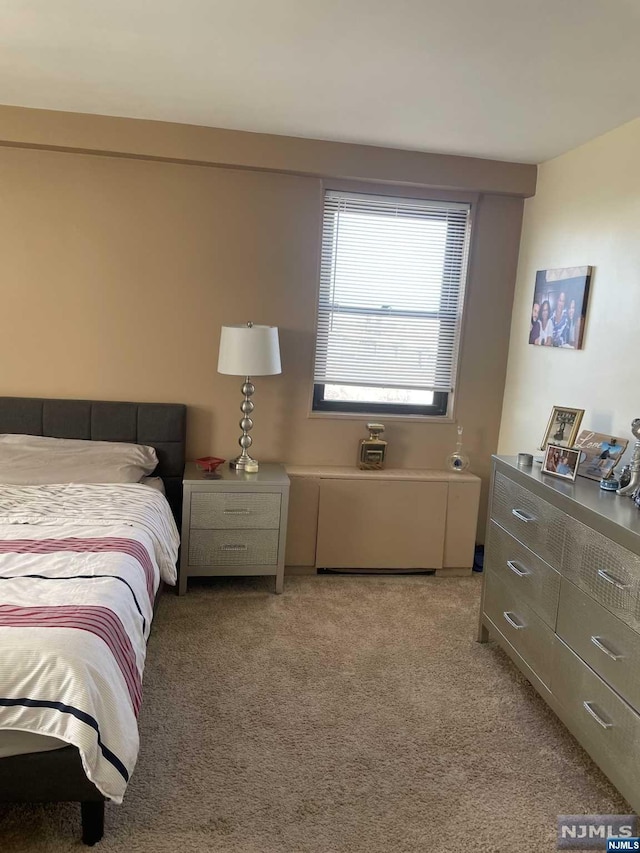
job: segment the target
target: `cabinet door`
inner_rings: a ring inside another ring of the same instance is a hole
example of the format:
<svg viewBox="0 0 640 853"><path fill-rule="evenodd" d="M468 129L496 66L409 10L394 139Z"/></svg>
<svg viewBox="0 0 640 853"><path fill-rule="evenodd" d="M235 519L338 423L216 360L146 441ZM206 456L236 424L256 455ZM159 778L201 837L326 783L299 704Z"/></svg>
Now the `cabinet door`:
<svg viewBox="0 0 640 853"><path fill-rule="evenodd" d="M321 479L316 564L318 568L438 569L442 567L447 503L447 484L443 482L430 482Z"/></svg>
<svg viewBox="0 0 640 853"><path fill-rule="evenodd" d="M443 567L460 568L471 568L474 562L480 491L480 480L473 482L449 482L448 489L445 544Z"/></svg>
<svg viewBox="0 0 640 853"><path fill-rule="evenodd" d="M316 560L316 546L320 480L316 478L296 477L291 478L285 561L287 566L297 566L314 567Z"/></svg>

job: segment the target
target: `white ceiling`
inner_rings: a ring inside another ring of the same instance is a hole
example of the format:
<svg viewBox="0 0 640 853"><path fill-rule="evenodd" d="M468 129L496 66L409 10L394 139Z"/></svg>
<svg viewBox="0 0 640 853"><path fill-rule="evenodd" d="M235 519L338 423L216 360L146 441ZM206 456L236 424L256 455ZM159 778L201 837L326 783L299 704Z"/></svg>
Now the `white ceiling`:
<svg viewBox="0 0 640 853"><path fill-rule="evenodd" d="M552 157L640 115L640 3L636 0L0 0L0 104L133 117L536 163Z"/></svg>

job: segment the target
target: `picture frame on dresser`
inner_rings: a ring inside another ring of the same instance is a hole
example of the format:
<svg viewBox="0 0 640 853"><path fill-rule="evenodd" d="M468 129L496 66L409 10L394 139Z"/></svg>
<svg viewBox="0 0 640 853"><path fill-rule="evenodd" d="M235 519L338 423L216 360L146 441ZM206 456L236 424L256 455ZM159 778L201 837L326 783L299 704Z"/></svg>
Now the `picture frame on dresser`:
<svg viewBox="0 0 640 853"><path fill-rule="evenodd" d="M571 408L560 406L553 406L541 445L540 449L545 451L549 443L572 448L578 435L581 423L584 413L584 409Z"/></svg>
<svg viewBox="0 0 640 853"><path fill-rule="evenodd" d="M576 479L579 464L580 464L581 455L580 451L550 443L547 446L542 465L542 472L548 474L568 480L573 481Z"/></svg>
<svg viewBox="0 0 640 853"><path fill-rule="evenodd" d="M587 429L583 429L573 445L581 451L580 463L578 469L578 475L587 478L597 480L610 478L628 446L628 440L614 436L595 432Z"/></svg>

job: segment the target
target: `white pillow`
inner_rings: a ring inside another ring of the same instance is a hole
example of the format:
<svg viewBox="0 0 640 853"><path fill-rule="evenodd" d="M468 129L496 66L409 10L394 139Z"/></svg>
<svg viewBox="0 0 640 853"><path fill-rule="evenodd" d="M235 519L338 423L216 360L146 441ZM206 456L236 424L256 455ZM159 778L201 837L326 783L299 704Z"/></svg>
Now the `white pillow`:
<svg viewBox="0 0 640 853"><path fill-rule="evenodd" d="M0 483L19 485L61 483L136 483L153 472L158 463L155 449L147 446L127 443L53 438L49 437L3 433L0 437Z"/></svg>

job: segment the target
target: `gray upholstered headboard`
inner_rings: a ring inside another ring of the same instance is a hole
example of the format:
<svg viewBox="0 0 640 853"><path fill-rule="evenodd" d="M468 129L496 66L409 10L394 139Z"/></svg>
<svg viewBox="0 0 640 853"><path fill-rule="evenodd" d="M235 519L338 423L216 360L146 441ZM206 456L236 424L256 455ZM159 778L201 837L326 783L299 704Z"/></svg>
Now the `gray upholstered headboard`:
<svg viewBox="0 0 640 853"><path fill-rule="evenodd" d="M159 461L155 474L163 479L167 497L175 516L179 520L182 495L182 479L185 462L186 406L182 404L118 402L10 397L0 397L0 433L16 433L80 439L129 442L149 445L156 449Z"/></svg>

